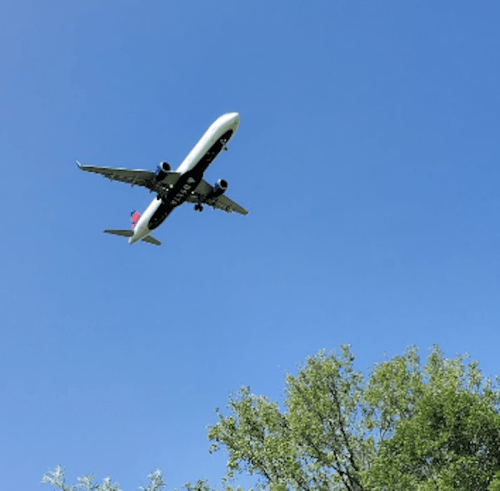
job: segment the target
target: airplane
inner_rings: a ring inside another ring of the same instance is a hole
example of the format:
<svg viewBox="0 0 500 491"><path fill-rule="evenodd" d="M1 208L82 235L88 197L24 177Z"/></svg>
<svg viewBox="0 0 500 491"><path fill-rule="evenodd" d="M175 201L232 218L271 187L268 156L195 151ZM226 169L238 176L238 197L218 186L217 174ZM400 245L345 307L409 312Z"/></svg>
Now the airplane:
<svg viewBox="0 0 500 491"><path fill-rule="evenodd" d="M151 236L151 232L161 225L174 209L186 202L194 203L194 210L201 212L206 205L228 212L236 212L243 215L247 215L248 211L224 195L229 185L226 180L220 178L214 187L203 179L204 172L220 152L227 149L227 144L236 131L239 125L240 117L238 113L234 112L222 115L212 124L176 170L172 171L170 165L166 162L161 162L155 172L147 170L137 170L121 168L100 167L84 165L77 161L77 165L81 170L100 174L109 179L144 187L157 194L141 216L136 210L131 213L132 230L103 230L107 233L127 237L130 245L142 241L157 245L162 245L160 241Z"/></svg>

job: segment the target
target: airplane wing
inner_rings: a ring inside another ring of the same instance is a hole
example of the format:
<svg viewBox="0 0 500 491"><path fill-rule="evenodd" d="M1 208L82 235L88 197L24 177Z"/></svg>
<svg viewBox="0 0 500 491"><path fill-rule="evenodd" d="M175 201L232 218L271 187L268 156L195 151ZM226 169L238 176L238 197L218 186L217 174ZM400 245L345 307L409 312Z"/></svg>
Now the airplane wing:
<svg viewBox="0 0 500 491"><path fill-rule="evenodd" d="M236 212L243 215L247 215L249 213L246 209L239 205L223 194L215 198L209 198L213 188L209 183L204 180L203 179L190 196L189 195L188 201L195 203L202 203L227 212Z"/></svg>
<svg viewBox="0 0 500 491"><path fill-rule="evenodd" d="M132 186L136 185L144 187L158 193L163 194L169 186L176 183L180 175L179 173L171 171L167 173L167 176L160 182L155 181L155 174L153 171L145 170L120 168L102 167L83 165L77 161L78 167L82 170L102 175L108 179L122 182L130 184Z"/></svg>

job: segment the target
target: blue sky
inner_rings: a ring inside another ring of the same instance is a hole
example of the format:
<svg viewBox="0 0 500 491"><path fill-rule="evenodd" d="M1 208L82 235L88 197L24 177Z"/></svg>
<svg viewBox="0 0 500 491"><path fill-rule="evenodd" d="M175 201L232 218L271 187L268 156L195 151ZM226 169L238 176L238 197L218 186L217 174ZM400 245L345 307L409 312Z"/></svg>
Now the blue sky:
<svg viewBox="0 0 500 491"><path fill-rule="evenodd" d="M6 1L0 7L0 198L3 223L0 326L0 473L4 489L40 489L41 474L59 464L67 467L70 477L95 472L98 478L109 475L126 489L136 489L153 469L162 468L169 490L205 476L215 485L224 468L224 454L209 455L205 426L216 421L214 408L224 406L230 393L245 385L272 398L280 398L285 374L311 354L350 342L361 370L414 344L423 352L437 342L448 357L468 351L490 377L499 373L500 273L499 64L498 2L450 0L366 1L146 1ZM153 169L164 159L176 167L217 116L238 110L242 123L227 152L217 158L204 176L211 182L224 177L229 183L228 195L251 211L247 218L208 210L200 214L187 205L175 211L155 234L164 246L136 245L102 233L103 228L128 228L131 209L143 210L152 198L148 192L77 171L75 158L87 164Z"/></svg>

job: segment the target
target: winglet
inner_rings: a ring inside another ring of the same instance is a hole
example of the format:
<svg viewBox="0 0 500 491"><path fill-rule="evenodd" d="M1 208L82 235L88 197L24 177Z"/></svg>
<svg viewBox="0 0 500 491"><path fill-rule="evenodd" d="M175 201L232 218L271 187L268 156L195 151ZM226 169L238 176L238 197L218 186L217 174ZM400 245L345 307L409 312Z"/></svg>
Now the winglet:
<svg viewBox="0 0 500 491"><path fill-rule="evenodd" d="M77 159L76 162L77 166L81 169L82 165Z"/></svg>

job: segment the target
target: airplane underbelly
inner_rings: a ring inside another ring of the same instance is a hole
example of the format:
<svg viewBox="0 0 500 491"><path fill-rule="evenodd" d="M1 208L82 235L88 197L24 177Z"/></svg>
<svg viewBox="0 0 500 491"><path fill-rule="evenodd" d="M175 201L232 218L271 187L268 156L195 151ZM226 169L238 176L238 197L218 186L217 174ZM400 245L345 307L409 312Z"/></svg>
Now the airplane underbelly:
<svg viewBox="0 0 500 491"><path fill-rule="evenodd" d="M175 208L185 202L201 181L204 173L207 168L224 147L231 137L234 131L230 129L223 134L205 153L194 167L183 174L165 196L161 198L162 202L156 210L150 220L148 225L149 231L157 228L168 216Z"/></svg>
<svg viewBox="0 0 500 491"><path fill-rule="evenodd" d="M175 208L183 203L190 195L198 185L202 179L202 175L197 175L192 172L188 172L179 178L179 179L173 188L165 196L161 198L161 203L156 210L149 221L148 228L152 230L158 227L169 215Z"/></svg>
<svg viewBox="0 0 500 491"><path fill-rule="evenodd" d="M148 229L152 231L153 230L163 223L163 222L173 210L176 207L167 202L163 201L158 207L154 213L149 221L148 225Z"/></svg>
<svg viewBox="0 0 500 491"><path fill-rule="evenodd" d="M230 139L234 132L232 128L228 130L215 141L215 142L206 152L196 165L195 169L203 174L210 164L226 145Z"/></svg>

